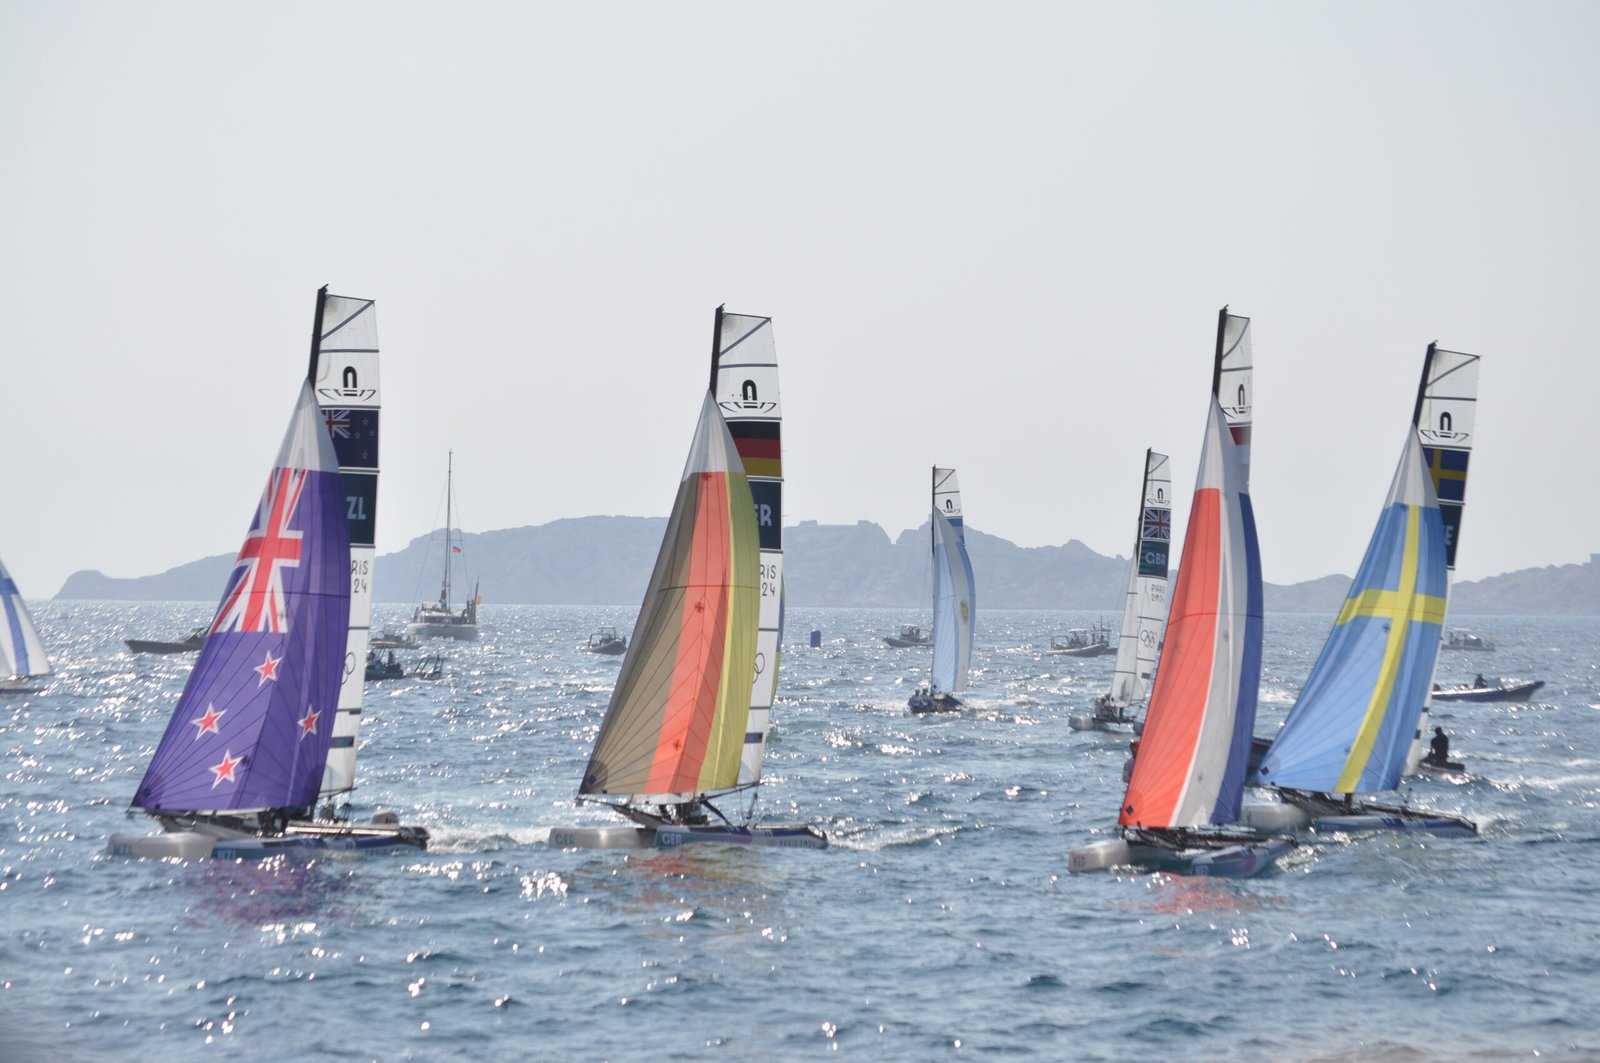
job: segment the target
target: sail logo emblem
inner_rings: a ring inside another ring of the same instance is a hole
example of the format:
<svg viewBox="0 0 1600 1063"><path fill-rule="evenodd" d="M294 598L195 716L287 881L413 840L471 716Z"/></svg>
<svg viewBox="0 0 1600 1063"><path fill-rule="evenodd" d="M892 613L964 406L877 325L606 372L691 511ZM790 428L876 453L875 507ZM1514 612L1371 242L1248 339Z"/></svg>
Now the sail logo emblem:
<svg viewBox="0 0 1600 1063"><path fill-rule="evenodd" d="M762 413L769 412L776 407L776 403L759 399L757 386L754 380L747 379L743 381L737 399L719 402L719 407L732 412L749 412Z"/></svg>
<svg viewBox="0 0 1600 1063"><path fill-rule="evenodd" d="M1171 510L1163 507L1145 507L1141 524L1141 538L1146 540L1171 541Z"/></svg>
<svg viewBox="0 0 1600 1063"><path fill-rule="evenodd" d="M341 386L336 388L322 387L317 389L318 397L362 401L371 399L377 394L375 389L361 387L358 382L358 375L355 366L346 365L343 370Z"/></svg>
<svg viewBox="0 0 1600 1063"><path fill-rule="evenodd" d="M305 469L276 468L260 503L254 527L247 536L236 561L234 580L209 632L225 631L286 633L287 629L287 603L284 585L285 570L300 566L303 546L303 533L290 528L309 474Z"/></svg>

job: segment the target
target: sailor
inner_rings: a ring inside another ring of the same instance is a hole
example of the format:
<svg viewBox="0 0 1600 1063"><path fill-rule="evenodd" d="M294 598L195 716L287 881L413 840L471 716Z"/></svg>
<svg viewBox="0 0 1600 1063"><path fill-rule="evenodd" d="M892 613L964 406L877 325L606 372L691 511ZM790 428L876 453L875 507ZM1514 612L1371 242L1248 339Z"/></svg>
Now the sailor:
<svg viewBox="0 0 1600 1063"><path fill-rule="evenodd" d="M1481 672L1476 674L1475 679L1475 686L1479 688L1483 688L1489 685Z"/></svg>
<svg viewBox="0 0 1600 1063"><path fill-rule="evenodd" d="M1123 772L1123 782L1130 782L1135 760L1140 746L1140 740L1136 738L1130 744L1130 753L1124 765Z"/></svg>
<svg viewBox="0 0 1600 1063"><path fill-rule="evenodd" d="M1442 728L1436 726L1434 736L1430 742L1430 753L1427 759L1430 763L1443 767L1449 762L1449 740Z"/></svg>

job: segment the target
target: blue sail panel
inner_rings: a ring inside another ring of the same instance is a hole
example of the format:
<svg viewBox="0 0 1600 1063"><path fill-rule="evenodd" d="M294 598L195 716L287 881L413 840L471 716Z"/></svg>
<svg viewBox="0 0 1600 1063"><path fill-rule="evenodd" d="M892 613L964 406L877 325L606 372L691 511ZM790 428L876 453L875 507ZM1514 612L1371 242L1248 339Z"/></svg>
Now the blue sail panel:
<svg viewBox="0 0 1600 1063"><path fill-rule="evenodd" d="M350 544L345 498L335 454L308 384L305 388L199 657L133 803L148 810L177 812L309 808L317 797L332 732L348 634Z"/></svg>
<svg viewBox="0 0 1600 1063"><path fill-rule="evenodd" d="M1281 787L1329 793L1371 792L1393 788L1400 780L1410 742L1429 690L1442 632L1447 573L1444 524L1413 440L1342 610L1282 730L1263 760L1254 782Z"/></svg>

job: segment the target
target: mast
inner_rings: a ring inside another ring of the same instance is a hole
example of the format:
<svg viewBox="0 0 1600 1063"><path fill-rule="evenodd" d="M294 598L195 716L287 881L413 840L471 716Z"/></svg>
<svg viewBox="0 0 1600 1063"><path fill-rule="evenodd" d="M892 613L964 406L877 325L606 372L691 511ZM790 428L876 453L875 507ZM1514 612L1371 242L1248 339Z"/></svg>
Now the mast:
<svg viewBox="0 0 1600 1063"><path fill-rule="evenodd" d="M452 542L451 535L453 484L453 450L449 450L447 458L446 536L445 540L443 581L441 589L440 606L444 609L449 609L451 582L451 564Z"/></svg>
<svg viewBox="0 0 1600 1063"><path fill-rule="evenodd" d="M708 388L713 394L716 392L721 351L722 332L725 304L717 306L715 313L709 382Z"/></svg>
<svg viewBox="0 0 1600 1063"><path fill-rule="evenodd" d="M1219 311L1214 362L1212 389L1212 395L1220 401L1220 388L1222 365L1225 353L1224 341L1228 316L1228 307L1226 303Z"/></svg>
<svg viewBox="0 0 1600 1063"><path fill-rule="evenodd" d="M315 385L320 357L324 312L329 286L325 284L317 293L307 379Z"/></svg>

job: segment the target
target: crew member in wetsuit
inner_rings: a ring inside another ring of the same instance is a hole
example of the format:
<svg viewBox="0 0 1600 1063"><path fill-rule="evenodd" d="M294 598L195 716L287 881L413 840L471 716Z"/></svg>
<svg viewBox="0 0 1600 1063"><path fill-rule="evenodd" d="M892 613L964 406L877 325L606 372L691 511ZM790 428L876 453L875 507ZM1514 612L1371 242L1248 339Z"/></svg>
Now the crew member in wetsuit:
<svg viewBox="0 0 1600 1063"><path fill-rule="evenodd" d="M1429 763L1442 767L1449 763L1449 739L1440 727L1436 727L1434 736L1430 742L1430 753L1427 759Z"/></svg>

